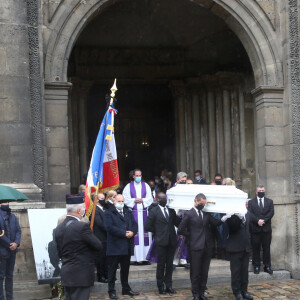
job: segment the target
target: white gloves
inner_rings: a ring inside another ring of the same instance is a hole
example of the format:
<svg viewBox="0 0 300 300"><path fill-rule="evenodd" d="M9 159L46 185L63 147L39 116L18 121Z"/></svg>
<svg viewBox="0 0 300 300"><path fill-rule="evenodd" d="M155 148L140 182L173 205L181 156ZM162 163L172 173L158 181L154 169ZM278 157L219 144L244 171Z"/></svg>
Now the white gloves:
<svg viewBox="0 0 300 300"><path fill-rule="evenodd" d="M245 214L239 213L234 214L237 215L240 219L244 221L245 219Z"/></svg>
<svg viewBox="0 0 300 300"><path fill-rule="evenodd" d="M226 213L226 215L224 215L221 219L222 222L224 222L228 219L234 214L232 213Z"/></svg>

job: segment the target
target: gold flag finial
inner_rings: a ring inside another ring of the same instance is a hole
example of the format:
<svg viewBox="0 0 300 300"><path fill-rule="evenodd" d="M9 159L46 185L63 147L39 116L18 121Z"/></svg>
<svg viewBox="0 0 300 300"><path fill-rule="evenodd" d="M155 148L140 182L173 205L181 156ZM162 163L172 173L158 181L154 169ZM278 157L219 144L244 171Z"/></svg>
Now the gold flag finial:
<svg viewBox="0 0 300 300"><path fill-rule="evenodd" d="M110 93L111 98L110 101L110 105L114 104L113 103L116 91L118 90L116 84L116 79L115 77L114 83L110 90L111 90L111 95Z"/></svg>

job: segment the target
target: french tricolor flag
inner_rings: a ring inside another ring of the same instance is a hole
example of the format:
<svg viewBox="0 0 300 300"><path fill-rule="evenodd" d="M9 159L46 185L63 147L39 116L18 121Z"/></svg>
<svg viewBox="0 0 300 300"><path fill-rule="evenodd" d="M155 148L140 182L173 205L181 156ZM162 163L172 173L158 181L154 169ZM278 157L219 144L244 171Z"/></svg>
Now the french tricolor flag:
<svg viewBox="0 0 300 300"><path fill-rule="evenodd" d="M93 204L92 193L104 193L110 190L117 189L119 185L119 175L117 159L117 155L114 132L114 118L117 112L113 105L111 103L102 121L95 145L93 151L87 178L85 194L86 215L90 216L93 209Z"/></svg>

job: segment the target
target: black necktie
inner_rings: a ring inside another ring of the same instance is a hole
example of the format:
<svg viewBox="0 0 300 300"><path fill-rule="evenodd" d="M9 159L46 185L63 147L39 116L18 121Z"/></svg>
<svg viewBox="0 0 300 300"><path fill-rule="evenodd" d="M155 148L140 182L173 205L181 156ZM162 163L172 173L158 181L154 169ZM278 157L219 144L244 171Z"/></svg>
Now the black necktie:
<svg viewBox="0 0 300 300"><path fill-rule="evenodd" d="M262 211L263 209L262 198L259 198L260 203L259 204L259 205Z"/></svg>
<svg viewBox="0 0 300 300"><path fill-rule="evenodd" d="M198 210L199 216L201 223L203 222L203 218L202 215L201 210Z"/></svg>
<svg viewBox="0 0 300 300"><path fill-rule="evenodd" d="M169 216L168 211L166 207L164 207L165 215L167 221L169 221Z"/></svg>
<svg viewBox="0 0 300 300"><path fill-rule="evenodd" d="M124 217L123 211L121 210L119 211L120 215Z"/></svg>

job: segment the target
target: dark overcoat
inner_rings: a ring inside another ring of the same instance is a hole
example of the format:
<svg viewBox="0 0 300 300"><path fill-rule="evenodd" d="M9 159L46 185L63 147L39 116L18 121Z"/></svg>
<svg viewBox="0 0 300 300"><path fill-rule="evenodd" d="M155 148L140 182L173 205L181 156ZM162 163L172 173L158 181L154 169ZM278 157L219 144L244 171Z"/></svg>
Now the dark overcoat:
<svg viewBox="0 0 300 300"><path fill-rule="evenodd" d="M104 224L104 211L100 208L97 206L96 206L94 222L94 226L93 231L96 236L102 243L106 243L107 237L107 233Z"/></svg>
<svg viewBox="0 0 300 300"><path fill-rule="evenodd" d="M17 249L13 251L12 252L9 248L11 243L15 242L19 245L20 245L21 239L21 229L18 220L14 214L10 213L6 214L3 210L0 209L0 234L3 229L5 233L4 236L0 237L0 254L2 258L9 258L10 254L15 254L17 251ZM10 239L7 235L7 229L5 225L5 219L6 219L9 218L9 221Z"/></svg>
<svg viewBox="0 0 300 300"><path fill-rule="evenodd" d="M71 287L85 287L92 286L94 283L95 251L100 251L102 248L102 244L96 236L92 232L88 224L80 221L68 215L65 220L61 224L56 227L54 234L59 256L62 260L61 276L62 286Z"/></svg>
<svg viewBox="0 0 300 300"><path fill-rule="evenodd" d="M174 226L178 227L181 221L180 217L176 215L175 209L168 208L169 216L169 220L168 222L159 205L157 205L150 208L148 216L145 225L145 230L153 233L155 238L156 245L161 246L166 246L170 244L176 247L177 243L177 237L176 232Z"/></svg>
<svg viewBox="0 0 300 300"><path fill-rule="evenodd" d="M128 208L124 207L123 212L124 216L121 215L114 206L104 212L104 223L107 233L107 250L106 255L109 256L125 255L134 254L134 240L133 236L131 239L126 238L126 231L132 231L135 235L138 230L138 225L134 218L133 214Z"/></svg>

